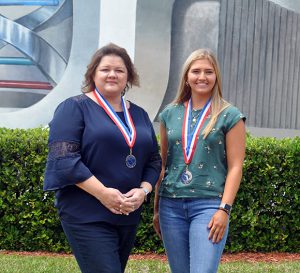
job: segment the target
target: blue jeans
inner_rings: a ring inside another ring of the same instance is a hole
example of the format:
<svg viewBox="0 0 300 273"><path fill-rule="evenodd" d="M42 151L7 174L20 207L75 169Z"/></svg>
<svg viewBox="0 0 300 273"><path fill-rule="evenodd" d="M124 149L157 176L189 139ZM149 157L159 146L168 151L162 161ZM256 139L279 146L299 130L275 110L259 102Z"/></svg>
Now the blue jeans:
<svg viewBox="0 0 300 273"><path fill-rule="evenodd" d="M215 199L202 199L168 198L161 197L159 203L159 217L161 232L169 263L172 273L213 273L217 272L222 253L225 246L226 240L228 233L228 225L222 240L218 243L213 243L208 238L210 230L206 227L219 206L221 200L217 198Z"/></svg>
<svg viewBox="0 0 300 273"><path fill-rule="evenodd" d="M131 225L117 226L102 222L72 224L61 221L65 234L72 249L74 255L82 273L120 273L124 272L129 255L134 243L136 233L137 225Z"/></svg>

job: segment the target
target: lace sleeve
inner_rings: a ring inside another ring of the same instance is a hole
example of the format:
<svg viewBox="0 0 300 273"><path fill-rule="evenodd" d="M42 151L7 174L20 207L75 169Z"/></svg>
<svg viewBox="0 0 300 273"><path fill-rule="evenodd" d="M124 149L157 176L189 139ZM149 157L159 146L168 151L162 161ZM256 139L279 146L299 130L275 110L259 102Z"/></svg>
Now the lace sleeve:
<svg viewBox="0 0 300 273"><path fill-rule="evenodd" d="M79 151L80 151L80 147L79 143L73 142L54 142L49 144L48 161L51 161L63 158L69 157L73 157L77 155L78 155Z"/></svg>
<svg viewBox="0 0 300 273"><path fill-rule="evenodd" d="M74 185L79 182L85 181L87 179L92 176L92 174L82 161L80 151L80 144L76 142L60 141L55 142L49 142L49 148L48 157L45 174L44 181L44 190L55 190L63 188L67 186Z"/></svg>
<svg viewBox="0 0 300 273"><path fill-rule="evenodd" d="M48 156L44 178L44 185L43 189L48 191L61 189L68 186L72 186L84 181L91 177L92 173L82 160L81 153L81 142L83 131L85 126L84 115L79 102L73 98L69 98L60 104L55 111L53 118L49 124L50 128L48 147Z"/></svg>

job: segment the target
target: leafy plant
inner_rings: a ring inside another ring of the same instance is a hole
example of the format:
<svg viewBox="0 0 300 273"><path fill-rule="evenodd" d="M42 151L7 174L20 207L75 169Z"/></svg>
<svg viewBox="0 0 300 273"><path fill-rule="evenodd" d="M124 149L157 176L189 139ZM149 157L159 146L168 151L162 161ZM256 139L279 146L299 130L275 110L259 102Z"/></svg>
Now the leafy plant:
<svg viewBox="0 0 300 273"><path fill-rule="evenodd" d="M300 207L300 137L282 139L268 138L256 138L248 135L242 182L231 215L230 230L226 247L226 252L251 251L267 252L271 251L292 252L300 252L300 219L299 215ZM47 153L48 130L40 128L24 130L0 128L0 249L36 251L40 250L56 252L71 252L61 227L54 204L54 193L43 193L43 176L45 168ZM143 208L142 218L137 235L134 252L138 253L151 252L163 253L164 249L161 241L155 234L152 224L153 210L153 201Z"/></svg>

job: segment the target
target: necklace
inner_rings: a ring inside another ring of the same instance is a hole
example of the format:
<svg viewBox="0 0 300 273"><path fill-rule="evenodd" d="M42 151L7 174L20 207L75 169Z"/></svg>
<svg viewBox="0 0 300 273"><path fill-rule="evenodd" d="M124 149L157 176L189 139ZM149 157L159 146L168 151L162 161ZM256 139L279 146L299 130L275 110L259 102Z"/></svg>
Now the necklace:
<svg viewBox="0 0 300 273"><path fill-rule="evenodd" d="M193 110L192 113L192 122L195 123L196 123L197 120L200 114L202 109L198 109L200 110ZM197 114L194 114L195 113Z"/></svg>
<svg viewBox="0 0 300 273"><path fill-rule="evenodd" d="M116 125L122 134L126 142L130 149L130 153L126 156L125 163L127 167L133 169L136 165L136 157L132 154L132 150L135 143L136 137L136 130L129 111L126 106L126 103L124 97L121 97L121 102L126 125L123 122L117 114L112 107L105 99L98 90L99 89L95 88L94 93L95 96L98 102L109 117Z"/></svg>
<svg viewBox="0 0 300 273"><path fill-rule="evenodd" d="M200 111L193 117L193 112L191 111L192 103L191 98L185 106L185 111L183 124L182 129L182 147L183 151L184 159L186 166L185 170L181 173L180 177L181 181L184 185L191 183L193 176L191 172L188 168L192 160L194 153L196 149L197 141L201 128L205 121L210 111L211 105L211 97L206 103L203 109ZM196 119L196 123L192 126L191 123L196 116L200 116ZM193 126L195 128L189 128Z"/></svg>

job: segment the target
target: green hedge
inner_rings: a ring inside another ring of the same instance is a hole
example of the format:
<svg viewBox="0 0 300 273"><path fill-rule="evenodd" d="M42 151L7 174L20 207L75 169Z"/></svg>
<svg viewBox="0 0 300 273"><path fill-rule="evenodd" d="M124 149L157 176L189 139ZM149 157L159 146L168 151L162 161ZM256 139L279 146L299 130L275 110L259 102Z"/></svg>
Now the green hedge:
<svg viewBox="0 0 300 273"><path fill-rule="evenodd" d="M300 252L300 142L300 138L278 140L274 138L249 138L247 140L246 157L244 165L243 178L231 218L230 234L227 249L234 252L239 251L261 251Z"/></svg>
<svg viewBox="0 0 300 273"><path fill-rule="evenodd" d="M225 250L229 252L248 251L257 251L266 252L270 251L293 252L300 252L300 219L299 215L300 207L300 137L279 140L274 138L256 138L248 136L243 180L231 216L230 232ZM70 251L58 219L56 211L53 205L53 193L44 193L42 189L43 185L43 176L47 154L47 144L48 130L39 128L26 130L0 128L0 249L14 250L66 252ZM135 252L145 252L152 251L160 253L164 251L162 244L154 232L152 225L152 213L153 209L152 204L146 206L142 214L142 221L138 231L135 247Z"/></svg>
<svg viewBox="0 0 300 273"><path fill-rule="evenodd" d="M42 129L20 130L0 129L0 249L38 251L36 250L60 251L69 250L66 243L53 203L53 194L43 192L43 176L47 154L47 146L48 130Z"/></svg>

